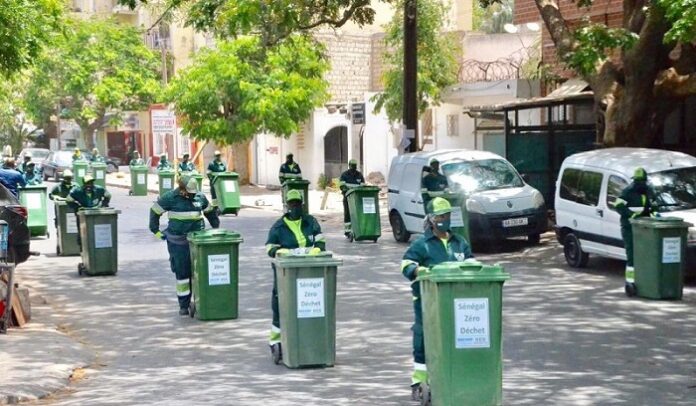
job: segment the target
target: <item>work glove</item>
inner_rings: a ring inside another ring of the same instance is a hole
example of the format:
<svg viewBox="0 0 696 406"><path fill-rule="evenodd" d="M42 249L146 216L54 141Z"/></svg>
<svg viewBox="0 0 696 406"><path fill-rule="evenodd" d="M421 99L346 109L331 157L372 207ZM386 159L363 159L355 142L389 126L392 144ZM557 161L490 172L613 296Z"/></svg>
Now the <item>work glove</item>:
<svg viewBox="0 0 696 406"><path fill-rule="evenodd" d="M308 254L311 256L315 256L321 253L321 249L317 247L314 247L310 249Z"/></svg>
<svg viewBox="0 0 696 406"><path fill-rule="evenodd" d="M416 275L420 275L425 274L431 271L427 268L429 267L419 266L416 271Z"/></svg>
<svg viewBox="0 0 696 406"><path fill-rule="evenodd" d="M161 232L162 231L158 231L154 234L155 236L155 237L161 240L165 241L166 239L166 235Z"/></svg>
<svg viewBox="0 0 696 406"><path fill-rule="evenodd" d="M290 250L285 248L279 248L281 249L276 250L275 255L276 257L281 256L286 256L290 254Z"/></svg>

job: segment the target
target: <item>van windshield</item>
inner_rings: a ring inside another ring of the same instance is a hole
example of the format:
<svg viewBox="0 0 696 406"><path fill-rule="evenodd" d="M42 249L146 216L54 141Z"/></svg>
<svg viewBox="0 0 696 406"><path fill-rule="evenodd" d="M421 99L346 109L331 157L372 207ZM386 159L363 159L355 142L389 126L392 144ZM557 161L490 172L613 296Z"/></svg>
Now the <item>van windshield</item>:
<svg viewBox="0 0 696 406"><path fill-rule="evenodd" d="M657 209L662 212L680 210L684 210L696 208L696 167L689 167L648 174L649 182L655 192Z"/></svg>
<svg viewBox="0 0 696 406"><path fill-rule="evenodd" d="M485 159L487 160L467 161L459 161L449 162L443 165L442 169L444 174L448 179L449 185L456 190L461 190L467 193L524 186L524 182L511 165L507 161L499 159Z"/></svg>

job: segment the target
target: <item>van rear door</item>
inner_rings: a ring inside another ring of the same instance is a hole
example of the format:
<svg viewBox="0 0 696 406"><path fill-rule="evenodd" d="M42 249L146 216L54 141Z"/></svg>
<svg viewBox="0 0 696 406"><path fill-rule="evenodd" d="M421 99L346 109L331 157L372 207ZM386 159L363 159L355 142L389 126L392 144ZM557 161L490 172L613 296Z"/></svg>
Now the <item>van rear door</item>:
<svg viewBox="0 0 696 406"><path fill-rule="evenodd" d="M415 163L411 162L406 165L402 176L402 180L400 192L399 205L403 212L401 212L405 225L408 231L414 233L423 233L423 221L425 217L425 213L421 191L421 185L423 170L423 165L420 163Z"/></svg>

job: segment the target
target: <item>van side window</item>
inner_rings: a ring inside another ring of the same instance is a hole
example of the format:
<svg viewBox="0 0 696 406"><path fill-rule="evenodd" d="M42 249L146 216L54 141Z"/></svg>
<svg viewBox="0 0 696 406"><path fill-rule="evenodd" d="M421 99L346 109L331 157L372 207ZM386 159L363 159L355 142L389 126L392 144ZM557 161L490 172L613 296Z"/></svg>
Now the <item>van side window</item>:
<svg viewBox="0 0 696 406"><path fill-rule="evenodd" d="M607 207L615 211L614 204L615 200L619 197L624 189L628 186L628 182L622 178L614 175L609 177L607 187Z"/></svg>
<svg viewBox="0 0 696 406"><path fill-rule="evenodd" d="M599 199L603 174L596 172L568 168L564 171L561 182L560 198L586 205L595 206L599 203Z"/></svg>
<svg viewBox="0 0 696 406"><path fill-rule="evenodd" d="M403 179L401 186L403 190L414 193L420 193L421 188L422 170L423 166L419 164L409 163L405 168L402 179Z"/></svg>

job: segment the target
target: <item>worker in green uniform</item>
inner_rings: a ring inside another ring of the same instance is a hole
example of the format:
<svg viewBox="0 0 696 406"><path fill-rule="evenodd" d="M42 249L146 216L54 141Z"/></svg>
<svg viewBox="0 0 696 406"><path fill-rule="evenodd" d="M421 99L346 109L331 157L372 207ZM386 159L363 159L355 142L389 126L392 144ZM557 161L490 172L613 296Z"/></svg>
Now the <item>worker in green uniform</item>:
<svg viewBox="0 0 696 406"><path fill-rule="evenodd" d="M227 168L225 164L221 158L221 153L218 149L214 153L214 160L210 162L207 168L207 174L210 184L210 189L212 201L211 204L217 207L217 201L216 194L214 186L216 179L216 174L226 172Z"/></svg>
<svg viewBox="0 0 696 406"><path fill-rule="evenodd" d="M81 152L80 148L78 148L76 147L72 156L72 161L84 160L84 157Z"/></svg>
<svg viewBox="0 0 696 406"><path fill-rule="evenodd" d="M28 164L31 162L32 158L31 152L27 152L24 156L23 158L23 162L21 163L17 169L20 173L24 174L26 172Z"/></svg>
<svg viewBox="0 0 696 406"><path fill-rule="evenodd" d="M66 169L63 174L62 179L60 183L53 187L48 197L52 200L66 200L70 193L73 187L72 178L73 180L73 174L70 169Z"/></svg>
<svg viewBox="0 0 696 406"><path fill-rule="evenodd" d="M446 177L439 172L440 166L438 159L432 158L427 169L429 173L422 178L422 195L424 208L429 208L428 204L432 198L429 192L441 192L448 188L448 181Z"/></svg>
<svg viewBox="0 0 696 406"><path fill-rule="evenodd" d="M190 154L188 153L184 153L181 161L178 166L179 172L192 172L196 170L195 165L190 160Z"/></svg>
<svg viewBox="0 0 696 406"><path fill-rule="evenodd" d="M97 148L93 148L92 153L90 160L91 163L105 163L106 161L104 157L102 156Z"/></svg>
<svg viewBox="0 0 696 406"><path fill-rule="evenodd" d="M627 295L632 296L636 294L634 267L634 258L633 235L630 219L641 217L648 217L653 215L652 201L654 201L654 192L647 182L647 173L644 168L640 167L634 170L633 182L624 189L619 197L614 201L614 207L621 216L621 232L624 243L627 259L625 271L625 290Z"/></svg>
<svg viewBox="0 0 696 406"><path fill-rule="evenodd" d="M302 178L300 166L294 161L294 156L291 152L286 155L286 162L281 165L279 172L279 181L282 186L287 180L292 179L300 179Z"/></svg>
<svg viewBox="0 0 696 406"><path fill-rule="evenodd" d="M189 232L203 230L205 225L203 220L204 216L213 228L219 228L219 220L204 194L199 191L197 180L184 176L179 179L177 188L166 193L155 202L150 210L149 227L150 231L158 238L166 241L170 259L170 267L176 278L176 289L180 315L188 315L188 310L191 298L191 262L189 245L186 237ZM169 220L167 227L164 231L160 231L160 217L167 211Z"/></svg>
<svg viewBox="0 0 696 406"><path fill-rule="evenodd" d="M135 150L133 153L133 157L129 163L129 166L139 166L146 165L144 161L141 157L139 151Z"/></svg>
<svg viewBox="0 0 696 406"><path fill-rule="evenodd" d="M287 255L294 249L302 248L309 249L309 255L315 255L325 250L325 240L318 222L313 216L303 213L302 193L298 190L289 190L286 195L287 211L270 229L266 244L266 249L269 256L273 258L279 255ZM273 354L278 354L278 359L282 358L282 351L280 347L281 335L281 329L279 317L277 285L276 269L273 264L273 285L271 301L272 316L272 324L269 339L269 345Z"/></svg>
<svg viewBox="0 0 696 406"><path fill-rule="evenodd" d="M348 202L346 195L349 190L365 183L365 180L361 172L357 170L357 162L354 158L349 161L349 169L342 173L340 177L339 184L340 189L343 196L344 224L344 234L346 237L350 237L351 231L351 220Z"/></svg>
<svg viewBox="0 0 696 406"><path fill-rule="evenodd" d="M167 158L167 155L168 154L164 153L160 155L160 159L157 168L158 171L165 170L171 170L172 168L170 163Z"/></svg>
<svg viewBox="0 0 696 406"><path fill-rule="evenodd" d="M420 291L420 283L416 281L417 276L422 273L429 272L429 268L447 261L463 261L473 257L470 246L465 239L450 231L450 214L452 210L450 203L441 197L435 197L430 203L427 217L428 225L423 235L413 242L404 255L401 266L402 273L411 283L415 320L412 327L413 337L413 346L414 368L411 381L412 397L417 400L421 384L427 382L427 372L425 354Z"/></svg>
<svg viewBox="0 0 696 406"><path fill-rule="evenodd" d="M66 200L71 207L75 210L77 221L77 228L80 229L79 217L77 214L80 209L89 209L101 207L108 207L112 195L104 188L95 184L93 175L87 175L83 177L83 186L78 185L71 190ZM80 233L78 232L77 238L79 247L81 247L81 242Z"/></svg>
<svg viewBox="0 0 696 406"><path fill-rule="evenodd" d="M43 181L41 174L35 171L35 162L30 162L25 166L25 170L23 175L26 185L40 185Z"/></svg>

